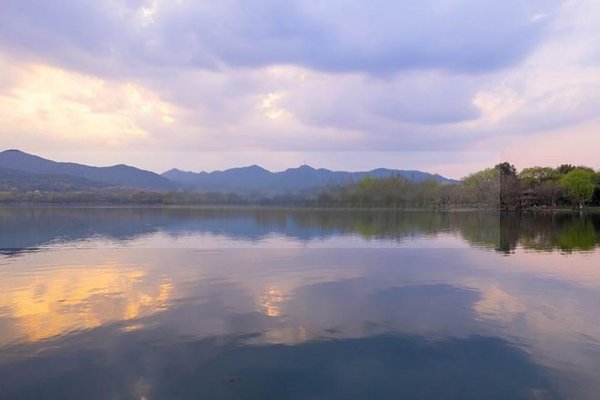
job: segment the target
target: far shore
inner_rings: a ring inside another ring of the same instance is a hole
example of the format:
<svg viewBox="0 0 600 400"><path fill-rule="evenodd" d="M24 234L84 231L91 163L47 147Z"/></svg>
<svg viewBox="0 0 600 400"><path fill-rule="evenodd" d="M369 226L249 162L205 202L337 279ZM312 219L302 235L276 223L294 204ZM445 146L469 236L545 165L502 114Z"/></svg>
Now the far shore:
<svg viewBox="0 0 600 400"><path fill-rule="evenodd" d="M199 209L250 210L279 210L302 211L354 211L367 212L371 211L382 212L437 212L441 213L452 212L474 212L497 213L595 213L600 212L600 207L594 206L581 209L564 207L551 208L533 207L514 209L482 208L472 207L455 207L447 208L431 207L415 208L381 207L334 206L330 207L322 206L286 205L251 204L172 204L114 203L74 203L17 202L0 204L0 209L21 208L110 208L120 209L127 208L152 209Z"/></svg>

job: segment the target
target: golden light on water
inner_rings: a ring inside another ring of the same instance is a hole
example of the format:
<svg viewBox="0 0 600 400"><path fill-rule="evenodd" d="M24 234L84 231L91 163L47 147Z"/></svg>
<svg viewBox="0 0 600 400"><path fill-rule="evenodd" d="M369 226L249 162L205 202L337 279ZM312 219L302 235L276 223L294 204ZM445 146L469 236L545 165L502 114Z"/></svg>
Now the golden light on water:
<svg viewBox="0 0 600 400"><path fill-rule="evenodd" d="M277 317L281 315L281 306L285 298L283 292L276 286L269 286L265 291L263 295L260 300L260 304L265 314L270 317Z"/></svg>
<svg viewBox="0 0 600 400"><path fill-rule="evenodd" d="M474 310L482 317L497 320L506 323L513 321L518 315L525 313L526 309L524 305L520 302L518 298L508 293L499 286L494 284L481 291L481 299L474 304Z"/></svg>
<svg viewBox="0 0 600 400"><path fill-rule="evenodd" d="M132 320L150 315L166 308L173 291L173 285L167 281L156 283L148 282L146 274L140 269L129 270L116 265L99 267L95 266L81 266L57 269L50 271L41 271L32 276L20 276L5 278L0 284L0 289L4 295L0 298L0 308L2 316L14 319L16 331L9 340L38 341L77 330L94 328L112 322Z"/></svg>

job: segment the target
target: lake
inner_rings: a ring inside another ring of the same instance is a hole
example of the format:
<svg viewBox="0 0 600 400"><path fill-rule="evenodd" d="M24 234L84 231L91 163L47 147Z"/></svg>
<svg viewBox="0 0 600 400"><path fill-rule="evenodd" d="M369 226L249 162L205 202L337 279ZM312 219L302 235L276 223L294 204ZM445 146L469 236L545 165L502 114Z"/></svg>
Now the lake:
<svg viewBox="0 0 600 400"><path fill-rule="evenodd" d="M0 399L531 399L598 399L600 388L600 215L559 214L461 213L181 208L0 208Z"/></svg>

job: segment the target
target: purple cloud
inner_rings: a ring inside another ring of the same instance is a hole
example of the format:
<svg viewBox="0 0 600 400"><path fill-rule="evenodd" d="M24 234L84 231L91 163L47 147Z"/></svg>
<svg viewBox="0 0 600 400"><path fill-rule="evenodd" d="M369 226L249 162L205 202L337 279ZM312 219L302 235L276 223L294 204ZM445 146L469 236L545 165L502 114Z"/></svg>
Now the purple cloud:
<svg viewBox="0 0 600 400"><path fill-rule="evenodd" d="M256 67L280 64L292 64L329 72L363 72L371 74L389 74L404 70L431 69L471 73L483 73L508 67L522 60L538 43L550 18L536 18L540 15L553 15L558 5L556 0L486 2L467 0L450 2L439 0L408 1L376 0L369 2L354 0L324 2L297 0L230 0L191 2L157 2L156 8L148 12L148 18L143 18L142 6L151 7L152 2L133 1L123 2L111 1L53 0L41 2L32 0L4 0L0 17L0 39L4 46L63 64L109 74L140 73L139 67L217 68L223 65L238 67Z"/></svg>

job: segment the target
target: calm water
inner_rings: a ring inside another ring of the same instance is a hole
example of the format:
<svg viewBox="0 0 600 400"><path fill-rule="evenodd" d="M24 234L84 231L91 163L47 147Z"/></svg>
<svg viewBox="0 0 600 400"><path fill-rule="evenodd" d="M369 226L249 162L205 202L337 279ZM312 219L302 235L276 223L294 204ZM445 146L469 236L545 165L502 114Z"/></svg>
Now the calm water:
<svg viewBox="0 0 600 400"><path fill-rule="evenodd" d="M502 215L487 213L392 213L378 212L174 209L0 208L0 399L570 399L599 399L600 391L600 215Z"/></svg>

